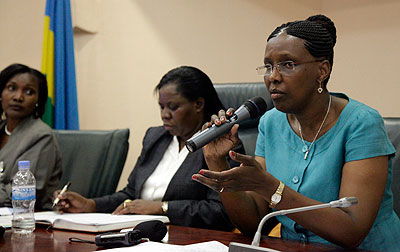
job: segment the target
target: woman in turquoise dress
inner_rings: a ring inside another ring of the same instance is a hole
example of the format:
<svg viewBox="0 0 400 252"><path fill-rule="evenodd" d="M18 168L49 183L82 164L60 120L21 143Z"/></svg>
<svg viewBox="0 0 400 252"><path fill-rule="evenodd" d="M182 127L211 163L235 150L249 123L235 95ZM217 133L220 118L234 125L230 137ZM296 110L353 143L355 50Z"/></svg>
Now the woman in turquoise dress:
<svg viewBox="0 0 400 252"><path fill-rule="evenodd" d="M316 15L305 20L286 23L278 27L268 38L264 58L264 65L256 69L262 75L273 100L275 108L265 113L260 121L255 157L246 156L230 151L238 141L237 134L238 126L234 126L229 133L204 147L203 151L210 171L203 170L193 175L193 179L217 190L232 221L244 234L254 234L261 219L272 211L288 209L325 203L345 197L352 196L358 198L358 204L347 208L327 208L282 216L277 218L282 225L281 232L282 238L301 240L305 242L315 242L335 244L345 248L356 248L386 251L400 251L400 220L393 210L393 196L390 188L392 171L391 160L395 152L385 130L382 118L377 111L340 93L330 93L327 89L327 83L331 73L333 62L333 48L336 42L336 28L330 19L322 15ZM233 111L229 110L212 116L212 122L220 126ZM241 163L240 167L230 169L224 158L228 152L232 159Z"/></svg>

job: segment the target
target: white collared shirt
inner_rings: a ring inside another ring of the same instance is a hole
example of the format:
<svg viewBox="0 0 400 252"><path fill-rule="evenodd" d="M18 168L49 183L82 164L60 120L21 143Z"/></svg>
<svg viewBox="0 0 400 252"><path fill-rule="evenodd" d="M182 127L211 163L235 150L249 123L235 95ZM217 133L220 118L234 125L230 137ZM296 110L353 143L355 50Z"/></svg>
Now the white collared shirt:
<svg viewBox="0 0 400 252"><path fill-rule="evenodd" d="M186 147L182 148L179 152L179 141L175 135L172 140L158 165L154 171L145 182L142 189L141 194L141 199L157 201L161 201L164 195L171 180L174 175L186 158L189 152Z"/></svg>

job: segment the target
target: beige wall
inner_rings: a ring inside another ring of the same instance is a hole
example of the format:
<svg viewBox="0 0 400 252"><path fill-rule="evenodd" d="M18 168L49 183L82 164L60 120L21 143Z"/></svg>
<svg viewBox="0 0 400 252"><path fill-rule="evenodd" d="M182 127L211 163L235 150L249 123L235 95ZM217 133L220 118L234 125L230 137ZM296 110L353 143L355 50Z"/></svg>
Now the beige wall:
<svg viewBox="0 0 400 252"><path fill-rule="evenodd" d="M141 149L141 142L146 129L151 126L160 124L157 100L153 95L153 89L163 74L172 68L182 65L194 65L205 71L214 82L262 81L255 73L255 67L261 65L266 37L277 26L286 21L305 18L312 14L323 13L332 18L338 28L338 41L335 50L335 62L329 90L342 92L379 110L383 116L400 116L400 106L398 78L400 53L398 42L400 38L400 1L392 0L344 0L306 1L290 0L277 2L270 0L79 0L73 0L74 24L80 28L75 34L75 48L78 96L81 129L96 129L131 128L130 150L119 188L123 187ZM43 18L45 0L0 0L0 69L14 62L20 62L40 69L42 40Z"/></svg>

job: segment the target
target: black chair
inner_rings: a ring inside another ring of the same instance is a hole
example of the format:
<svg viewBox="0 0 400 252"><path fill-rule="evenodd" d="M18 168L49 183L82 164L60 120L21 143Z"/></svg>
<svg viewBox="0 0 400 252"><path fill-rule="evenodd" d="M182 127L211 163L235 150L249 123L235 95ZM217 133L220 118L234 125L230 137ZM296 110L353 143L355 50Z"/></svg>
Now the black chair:
<svg viewBox="0 0 400 252"><path fill-rule="evenodd" d="M63 174L60 183L60 189L69 181L72 181L69 190L77 192L88 198L98 197L110 194L115 192L117 186L125 163L129 145L128 141L129 137L129 129L119 129L121 130L98 131L80 130L76 131L64 130L54 130L55 135L61 149Z"/></svg>
<svg viewBox="0 0 400 252"><path fill-rule="evenodd" d="M263 97L267 104L267 110L273 108L273 104L269 94L264 83L262 82L239 83L219 84L215 84L214 86L221 101L226 109L230 107L237 109L240 106L247 100L254 97L258 96ZM256 141L258 133L258 120L251 120L240 124L239 129L239 137L243 143L246 154L254 156Z"/></svg>
<svg viewBox="0 0 400 252"><path fill-rule="evenodd" d="M233 83L215 84L214 86L221 101L226 109L231 107L236 109L242 105L247 100L257 96L261 97L266 101L268 110L274 107L268 91L264 83L262 82L252 82L248 83ZM259 120L250 120L239 124L239 130L238 134L243 144L246 154L254 156L254 155L258 133L258 124ZM279 230L280 226L274 229L273 234L270 233L270 230L274 228L278 223L275 217L266 223L262 232L264 234L269 234L275 236L280 232Z"/></svg>
<svg viewBox="0 0 400 252"><path fill-rule="evenodd" d="M392 182L391 186L394 198L394 209L397 215L400 217L400 118L384 118L384 122L389 138L394 146L396 150L396 154L392 161Z"/></svg>

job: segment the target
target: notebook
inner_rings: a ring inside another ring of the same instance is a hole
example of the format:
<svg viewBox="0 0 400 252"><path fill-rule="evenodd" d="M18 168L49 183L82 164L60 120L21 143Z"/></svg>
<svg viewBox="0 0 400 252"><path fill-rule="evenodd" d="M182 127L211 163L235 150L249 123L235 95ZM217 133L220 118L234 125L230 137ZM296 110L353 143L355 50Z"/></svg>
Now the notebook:
<svg viewBox="0 0 400 252"><path fill-rule="evenodd" d="M52 225L51 226L56 229L62 229L78 231L93 232L104 232L118 230L127 228L131 228L142 222L153 220L159 220L165 223L169 222L168 217L159 215L115 215L103 213L68 213L60 214L54 211L48 211L46 212L41 212L35 213L35 219L36 223Z"/></svg>
<svg viewBox="0 0 400 252"><path fill-rule="evenodd" d="M13 213L13 209L8 207L0 207L0 226L1 226L5 228L11 228L11 221L13 217L12 215Z"/></svg>

